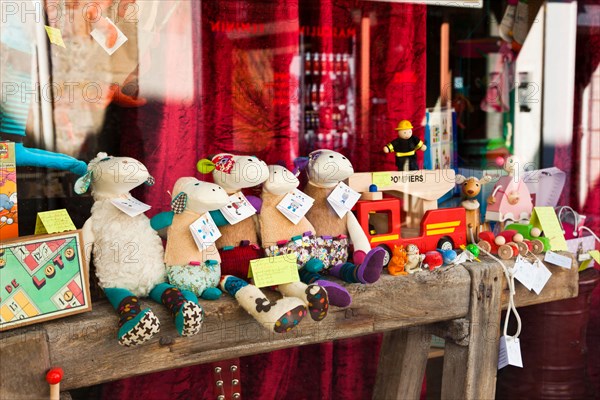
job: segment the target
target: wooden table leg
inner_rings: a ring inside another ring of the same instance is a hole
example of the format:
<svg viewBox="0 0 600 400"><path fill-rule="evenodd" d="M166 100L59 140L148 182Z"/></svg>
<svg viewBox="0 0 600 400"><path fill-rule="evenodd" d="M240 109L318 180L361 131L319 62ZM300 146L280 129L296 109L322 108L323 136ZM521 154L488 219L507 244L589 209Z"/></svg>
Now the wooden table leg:
<svg viewBox="0 0 600 400"><path fill-rule="evenodd" d="M427 327L422 326L385 332L380 355L376 384L372 399L383 399L387 400L398 399L406 400L419 399L431 341L431 334Z"/></svg>
<svg viewBox="0 0 600 400"><path fill-rule="evenodd" d="M503 276L502 268L498 265L494 264L483 267L479 264L466 267L471 276L471 297L469 313L467 317L469 328L468 347L451 341L446 341L442 382L442 399L494 399L495 393L501 313L501 299Z"/></svg>

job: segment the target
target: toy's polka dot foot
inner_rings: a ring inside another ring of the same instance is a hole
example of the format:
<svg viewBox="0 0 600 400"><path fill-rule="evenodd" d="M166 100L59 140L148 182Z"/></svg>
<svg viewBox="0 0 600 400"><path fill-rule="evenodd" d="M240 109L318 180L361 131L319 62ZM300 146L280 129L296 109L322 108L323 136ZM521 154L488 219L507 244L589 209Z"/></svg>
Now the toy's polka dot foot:
<svg viewBox="0 0 600 400"><path fill-rule="evenodd" d="M182 306L180 312L183 319L183 328L180 336L192 336L198 333L201 329L203 318L204 312L201 306L193 302L189 301Z"/></svg>
<svg viewBox="0 0 600 400"><path fill-rule="evenodd" d="M300 322L307 312L305 306L298 306L287 312L277 320L274 327L274 331L277 333L283 333L288 332L296 326Z"/></svg>
<svg viewBox="0 0 600 400"><path fill-rule="evenodd" d="M321 321L327 316L329 304L327 291L323 288L315 284L307 286L306 292L308 305L308 311L311 318L315 321Z"/></svg>
<svg viewBox="0 0 600 400"><path fill-rule="evenodd" d="M137 346L151 339L160 329L160 324L159 320L151 310L148 309L143 311L134 319L128 322L133 321L133 326L124 333L120 335L119 344L125 346Z"/></svg>

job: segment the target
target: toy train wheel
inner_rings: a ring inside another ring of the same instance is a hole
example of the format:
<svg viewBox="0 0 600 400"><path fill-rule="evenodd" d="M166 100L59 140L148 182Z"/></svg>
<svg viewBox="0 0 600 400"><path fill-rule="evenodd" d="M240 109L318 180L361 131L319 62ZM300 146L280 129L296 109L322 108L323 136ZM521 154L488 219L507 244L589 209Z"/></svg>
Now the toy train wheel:
<svg viewBox="0 0 600 400"><path fill-rule="evenodd" d="M517 242L519 243L515 243L519 250L519 254L523 256L527 255L529 249L526 243L522 242Z"/></svg>
<svg viewBox="0 0 600 400"><path fill-rule="evenodd" d="M506 260L512 258L514 254L515 255L511 246L507 244L499 246L498 251L498 255L501 259Z"/></svg>
<svg viewBox="0 0 600 400"><path fill-rule="evenodd" d="M437 248L443 250L453 250L454 248L454 244L451 238L447 237L444 237L438 241Z"/></svg>
<svg viewBox="0 0 600 400"><path fill-rule="evenodd" d="M537 239L535 239L531 241L532 247L532 252L535 254L539 254L543 252L544 251L544 247L543 243L539 240Z"/></svg>
<svg viewBox="0 0 600 400"><path fill-rule="evenodd" d="M491 250L491 246L487 241L481 240L477 243L477 245L478 247L486 252L490 252Z"/></svg>
<svg viewBox="0 0 600 400"><path fill-rule="evenodd" d="M387 245L386 244L382 244L377 247L384 249L385 253L383 261L383 266L386 267L388 266L392 257L392 252L391 248Z"/></svg>

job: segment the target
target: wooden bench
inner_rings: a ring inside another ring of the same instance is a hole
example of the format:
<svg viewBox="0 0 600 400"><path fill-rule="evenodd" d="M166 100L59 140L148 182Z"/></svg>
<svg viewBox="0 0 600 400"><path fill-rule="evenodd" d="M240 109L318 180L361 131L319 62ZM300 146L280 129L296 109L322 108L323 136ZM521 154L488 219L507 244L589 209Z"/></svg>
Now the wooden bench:
<svg viewBox="0 0 600 400"><path fill-rule="evenodd" d="M48 395L49 389L44 379L46 371L52 366L61 366L66 372L60 389L68 390L162 370L227 359L285 348L381 332L385 332L374 399L404 399L419 398L432 332L446 339L442 385L442 399L482 399L494 397L498 354L498 342L501 329L501 308L507 304L508 293L502 268L491 260L482 258L483 262L445 268L403 277L395 277L385 274L377 284L367 286L355 284L348 287L354 298L352 306L346 309L332 308L327 318L319 324L305 319L296 329L282 336L270 333L255 322L228 295L215 302L204 302L206 317L201 333L191 338L179 338L164 307L154 306L153 310L163 322L160 333L148 343L136 348L120 347L116 340L117 316L107 302L95 302L93 312L6 332L0 334L0 399L37 399ZM553 275L540 296L517 284L516 305L523 306L575 297L578 291L578 274L574 263L571 271L550 265ZM115 367L127 364L127 369Z"/></svg>

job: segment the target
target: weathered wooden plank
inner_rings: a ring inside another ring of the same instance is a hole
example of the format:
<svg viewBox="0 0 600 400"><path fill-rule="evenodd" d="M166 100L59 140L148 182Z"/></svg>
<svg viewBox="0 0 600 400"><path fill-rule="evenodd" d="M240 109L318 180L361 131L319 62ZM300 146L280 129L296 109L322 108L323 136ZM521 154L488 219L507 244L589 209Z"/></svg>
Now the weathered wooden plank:
<svg viewBox="0 0 600 400"><path fill-rule="evenodd" d="M406 400L419 399L431 342L431 333L426 326L421 326L385 332L380 354L376 384L373 395L373 399L400 400Z"/></svg>
<svg viewBox="0 0 600 400"><path fill-rule="evenodd" d="M50 366L47 338L43 329L32 330L33 328L25 332L18 330L2 336L0 343L0 399L22 400L48 398L49 394L49 387L45 380L45 375Z"/></svg>
<svg viewBox="0 0 600 400"><path fill-rule="evenodd" d="M471 275L471 304L467 318L469 322L469 346L464 346L448 341L445 350L442 384L442 399L493 399L495 391L500 323L502 268L495 264L489 264L483 268L474 265L467 267Z"/></svg>
<svg viewBox="0 0 600 400"><path fill-rule="evenodd" d="M157 337L139 348L123 348L116 343L116 315L107 303L95 304L93 313L46 324L50 343L52 363L63 367L66 371L62 386L66 390L150 372L270 351L283 348L363 335L403 327L427 324L437 321L452 319L466 315L468 308L468 298L470 279L468 272L462 267L458 267L403 277L384 275L380 281L368 287L359 284L347 285L355 300L349 309L332 308L328 317L319 323L304 319L298 327L285 335L270 333L257 324L227 295L217 302L204 302L206 317L202 331L194 337L184 338L177 337L170 318L161 306L149 303L161 321L161 331ZM115 368L114 365L128 365L128 368ZM88 358L82 359L81 354L90 354Z"/></svg>

